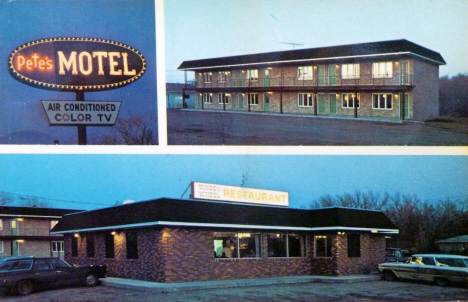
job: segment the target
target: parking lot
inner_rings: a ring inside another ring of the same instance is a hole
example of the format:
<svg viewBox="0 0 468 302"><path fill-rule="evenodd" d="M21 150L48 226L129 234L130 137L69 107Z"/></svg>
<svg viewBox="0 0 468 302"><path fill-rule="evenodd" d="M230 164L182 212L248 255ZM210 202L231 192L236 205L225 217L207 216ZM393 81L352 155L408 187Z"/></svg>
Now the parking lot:
<svg viewBox="0 0 468 302"><path fill-rule="evenodd" d="M442 287L426 283L400 281L396 282L380 281L336 284L316 283L291 284L268 286L256 286L203 290L173 292L161 293L148 290L137 290L116 288L105 286L100 286L88 288L80 287L64 288L38 292L25 297L11 296L3 296L1 301L30 302L55 301L110 301L114 302L125 301L129 302L146 301L164 302L213 301L245 302L250 301L308 301L312 302L343 301L468 301L468 287L464 285Z"/></svg>
<svg viewBox="0 0 468 302"><path fill-rule="evenodd" d="M468 146L468 124L466 119L453 119L442 122L414 123L403 123L378 120L361 120L304 116L299 116L227 112L211 112L205 111L168 109L168 144L173 145L274 145L337 146L347 146L351 145L362 146Z"/></svg>

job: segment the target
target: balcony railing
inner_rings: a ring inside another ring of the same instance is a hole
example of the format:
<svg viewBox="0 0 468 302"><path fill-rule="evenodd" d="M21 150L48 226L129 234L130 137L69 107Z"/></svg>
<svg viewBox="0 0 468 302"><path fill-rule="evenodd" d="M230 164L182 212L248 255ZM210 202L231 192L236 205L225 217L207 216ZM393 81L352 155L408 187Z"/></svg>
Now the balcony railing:
<svg viewBox="0 0 468 302"><path fill-rule="evenodd" d="M0 236L29 236L51 236L50 233L50 229L46 228L13 228L9 229L5 229L2 231L0 231Z"/></svg>
<svg viewBox="0 0 468 302"><path fill-rule="evenodd" d="M344 78L340 76L321 76L310 79L303 79L296 77L279 77L240 79L232 79L225 81L220 81L204 82L203 79L197 79L194 85L198 88L245 88L288 87L322 87L345 86L403 86L412 85L413 79L412 74L396 74L390 77L378 77L371 75L360 75L359 78Z"/></svg>

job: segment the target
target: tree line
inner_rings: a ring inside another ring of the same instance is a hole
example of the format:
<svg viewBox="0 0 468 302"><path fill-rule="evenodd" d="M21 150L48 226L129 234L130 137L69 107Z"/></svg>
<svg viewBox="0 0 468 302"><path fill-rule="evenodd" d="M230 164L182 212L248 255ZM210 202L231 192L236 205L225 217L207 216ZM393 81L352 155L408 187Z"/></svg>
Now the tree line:
<svg viewBox="0 0 468 302"><path fill-rule="evenodd" d="M468 117L468 73L465 74L459 74L452 77L444 76L439 79L439 114L442 116L447 116Z"/></svg>
<svg viewBox="0 0 468 302"><path fill-rule="evenodd" d="M347 193L335 196L327 195L321 197L311 203L309 208L337 207L341 207L384 211L387 216L399 229L399 234L394 238L392 238L392 246L408 249L413 252L438 252L436 241L468 234L468 197L465 200L447 199L436 202L423 201L414 195L403 195L399 194L391 195L387 193L381 194L375 193L371 191L367 192L357 191L353 193Z"/></svg>

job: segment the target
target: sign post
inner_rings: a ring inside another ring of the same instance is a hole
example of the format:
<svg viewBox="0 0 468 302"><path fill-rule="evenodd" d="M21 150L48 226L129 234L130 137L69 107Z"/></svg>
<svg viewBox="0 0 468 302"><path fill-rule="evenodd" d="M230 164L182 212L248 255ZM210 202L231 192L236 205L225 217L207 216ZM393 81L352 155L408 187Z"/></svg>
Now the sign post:
<svg viewBox="0 0 468 302"><path fill-rule="evenodd" d="M9 71L14 78L22 83L43 89L70 92L75 92L76 102L84 103L84 92L100 91L120 88L137 80L143 75L146 69L146 62L142 54L132 47L118 42L103 39L87 38L57 38L43 39L23 44L12 52L9 59ZM88 102L84 109L85 113L62 112L59 103L45 109L50 125L58 125L77 126L78 130L78 144L87 145L86 125L101 126L115 124L115 120L118 109L115 113L98 113L88 109L90 103L96 104L96 102ZM55 124L49 115L49 111L55 111ZM108 102L108 105L115 106L114 102ZM107 121L114 119L113 124ZM99 122L95 116L99 117Z"/></svg>

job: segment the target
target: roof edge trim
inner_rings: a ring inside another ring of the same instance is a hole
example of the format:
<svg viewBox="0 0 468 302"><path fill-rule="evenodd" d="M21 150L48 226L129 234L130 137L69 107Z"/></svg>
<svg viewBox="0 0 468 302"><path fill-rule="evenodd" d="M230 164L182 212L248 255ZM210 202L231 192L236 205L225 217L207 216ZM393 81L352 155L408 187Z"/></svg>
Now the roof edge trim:
<svg viewBox="0 0 468 302"><path fill-rule="evenodd" d="M0 214L0 217L16 217L21 218L26 217L43 218L55 218L59 219L63 217L64 216L59 216L41 215L32 215L14 214Z"/></svg>

